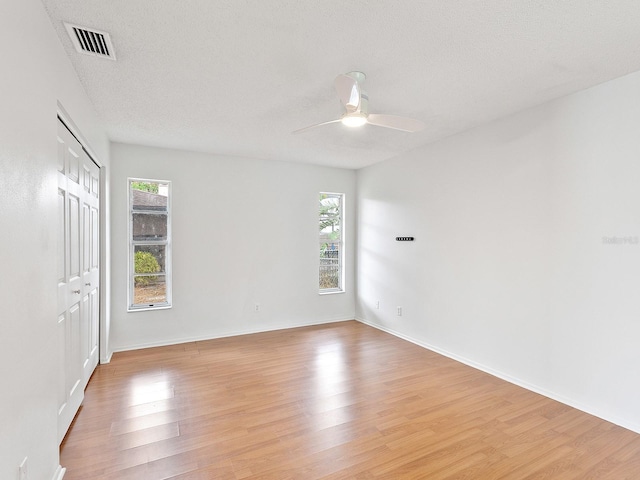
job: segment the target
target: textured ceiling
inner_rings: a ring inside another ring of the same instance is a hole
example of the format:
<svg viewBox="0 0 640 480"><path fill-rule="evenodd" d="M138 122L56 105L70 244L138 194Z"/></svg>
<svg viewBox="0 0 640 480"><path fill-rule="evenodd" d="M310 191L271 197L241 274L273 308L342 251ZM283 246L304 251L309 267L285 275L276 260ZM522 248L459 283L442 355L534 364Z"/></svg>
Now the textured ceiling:
<svg viewBox="0 0 640 480"><path fill-rule="evenodd" d="M640 2L636 0L349 0L42 0L78 75L113 141L270 159L355 168L373 164L466 129L640 69ZM333 89L334 76L354 70L366 72L371 112L410 116L427 122L424 132L408 133L366 125L357 131L336 123L293 136L291 131L340 116L342 109ZM109 32L118 57L115 62L76 53L61 22L65 21Z"/></svg>

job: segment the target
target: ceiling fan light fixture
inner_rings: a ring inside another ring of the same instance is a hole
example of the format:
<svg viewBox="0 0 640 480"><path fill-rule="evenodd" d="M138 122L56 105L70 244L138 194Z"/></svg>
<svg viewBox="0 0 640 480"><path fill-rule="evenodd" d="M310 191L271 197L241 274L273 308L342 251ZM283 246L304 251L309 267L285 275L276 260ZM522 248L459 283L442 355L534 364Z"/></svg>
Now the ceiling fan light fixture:
<svg viewBox="0 0 640 480"><path fill-rule="evenodd" d="M368 122L365 116L361 114L351 114L349 115L344 115L341 120L342 124L348 127L358 127L362 126Z"/></svg>
<svg viewBox="0 0 640 480"><path fill-rule="evenodd" d="M416 132L424 129L427 125L421 121L406 117L393 115L370 113L368 108L369 100L367 93L362 88L362 84L366 76L361 72L354 71L346 74L338 75L334 81L334 86L343 107L343 115L336 119L315 124L292 132L296 134L308 131L313 128L332 123L340 122L350 128L357 128L366 124L407 132Z"/></svg>

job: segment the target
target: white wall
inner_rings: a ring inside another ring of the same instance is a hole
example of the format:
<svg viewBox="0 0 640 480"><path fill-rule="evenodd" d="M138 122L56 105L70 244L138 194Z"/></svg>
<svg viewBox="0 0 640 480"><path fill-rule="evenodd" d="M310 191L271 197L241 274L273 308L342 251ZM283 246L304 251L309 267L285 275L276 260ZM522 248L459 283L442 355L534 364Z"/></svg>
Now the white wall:
<svg viewBox="0 0 640 480"><path fill-rule="evenodd" d="M394 160L358 171L358 318L604 418L640 432L640 243L604 244L603 237L620 237L620 241L637 242L640 232L640 72L450 138ZM414 235L415 243L394 242L397 235ZM396 316L396 306L403 306L403 317Z"/></svg>
<svg viewBox="0 0 640 480"><path fill-rule="evenodd" d="M350 170L222 156L113 143L111 151L112 161L112 348L118 350L172 343L355 318L354 270L355 172ZM173 275L173 309L127 313L127 177L172 180ZM318 255L317 196L320 191L345 192L347 208L347 250L350 254L346 272L346 293L318 296ZM260 304L260 313L253 312L255 303Z"/></svg>
<svg viewBox="0 0 640 480"><path fill-rule="evenodd" d="M40 1L36 0L3 0L0 4L0 88L2 107L0 123L0 300L3 307L0 322L0 380L2 387L0 397L0 478L10 480L18 478L18 466L24 457L28 457L29 479L53 479L59 465L57 434L57 356L56 253L57 187L55 169L57 154L57 101L62 105L85 135L102 162L108 162L108 141L65 54Z"/></svg>

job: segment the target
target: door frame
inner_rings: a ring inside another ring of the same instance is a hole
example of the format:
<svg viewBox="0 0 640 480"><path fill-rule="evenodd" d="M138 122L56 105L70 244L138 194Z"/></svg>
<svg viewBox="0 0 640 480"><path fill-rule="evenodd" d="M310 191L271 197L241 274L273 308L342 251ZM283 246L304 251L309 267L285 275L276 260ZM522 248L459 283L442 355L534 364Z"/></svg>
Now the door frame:
<svg viewBox="0 0 640 480"><path fill-rule="evenodd" d="M100 280L98 344L99 350L98 360L100 364L110 363L112 353L109 348L110 318L109 302L110 298L109 273L107 268L110 256L109 251L108 222L108 203L109 195L107 189L107 177L106 166L91 147L88 141L61 103L57 101L57 117L78 141L91 160L98 166L100 182L99 214L100 232L99 244L100 252L99 264L100 274Z"/></svg>

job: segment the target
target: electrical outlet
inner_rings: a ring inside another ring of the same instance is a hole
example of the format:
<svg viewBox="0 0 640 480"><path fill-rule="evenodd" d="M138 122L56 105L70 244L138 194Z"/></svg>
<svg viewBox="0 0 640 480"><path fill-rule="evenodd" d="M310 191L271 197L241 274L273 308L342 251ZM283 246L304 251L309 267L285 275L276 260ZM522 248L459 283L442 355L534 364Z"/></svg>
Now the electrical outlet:
<svg viewBox="0 0 640 480"><path fill-rule="evenodd" d="M254 306L254 312L257 313L260 311L260 304L256 303Z"/></svg>
<svg viewBox="0 0 640 480"><path fill-rule="evenodd" d="M397 316L402 316L402 308L403 307L399 306L397 308Z"/></svg>
<svg viewBox="0 0 640 480"><path fill-rule="evenodd" d="M380 304L379 299L377 302L376 300L375 309L379 309L380 308Z"/></svg>
<svg viewBox="0 0 640 480"><path fill-rule="evenodd" d="M25 457L21 464L19 466L19 480L28 480L28 465L27 460L28 462L28 457Z"/></svg>

